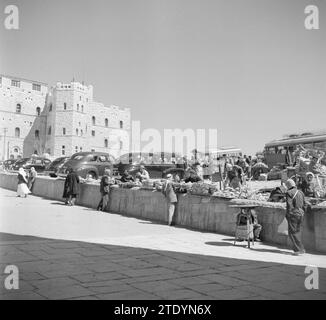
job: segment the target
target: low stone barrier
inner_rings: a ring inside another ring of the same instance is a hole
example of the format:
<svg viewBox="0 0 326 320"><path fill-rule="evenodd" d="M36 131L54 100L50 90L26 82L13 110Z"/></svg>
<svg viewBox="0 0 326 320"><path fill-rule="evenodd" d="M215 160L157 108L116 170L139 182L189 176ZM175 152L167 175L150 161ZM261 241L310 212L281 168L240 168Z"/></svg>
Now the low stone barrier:
<svg viewBox="0 0 326 320"><path fill-rule="evenodd" d="M236 204L250 203L250 201L237 199L232 200L214 197L185 194L179 194L175 220L175 224L196 230L214 232L234 236L236 219L239 210L229 206ZM161 192L148 190L139 190L116 188L112 188L108 211L111 212L158 222L167 223L167 203ZM279 233L279 227L285 216L285 204L261 202L256 210L260 224L263 226L262 235L263 240L270 243L282 245L289 245L288 236ZM315 207L305 215L302 238L306 249L326 253L326 208ZM41 177L36 178L33 190L33 195L60 201L64 201L62 197L64 184L64 180L59 178ZM99 183L85 183L80 185L80 193L76 204L95 209L100 201ZM12 190L17 190L17 174L5 173L0 173L0 187Z"/></svg>

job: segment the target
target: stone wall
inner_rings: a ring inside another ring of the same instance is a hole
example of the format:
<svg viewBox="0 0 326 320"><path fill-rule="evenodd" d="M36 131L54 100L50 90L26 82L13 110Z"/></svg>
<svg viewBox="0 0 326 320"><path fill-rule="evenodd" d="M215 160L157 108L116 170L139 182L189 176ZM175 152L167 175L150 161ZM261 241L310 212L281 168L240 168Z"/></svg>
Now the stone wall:
<svg viewBox="0 0 326 320"><path fill-rule="evenodd" d="M175 221L177 225L201 231L221 233L230 236L234 236L236 217L239 209L230 207L231 205L251 202L244 200L231 200L212 197L184 194L180 194L176 212ZM110 204L108 210L109 212L122 214L128 216L137 217L163 223L167 223L167 204L165 199L161 192L148 190L136 190L116 188L112 188ZM259 221L263 225L262 236L263 240L269 243L280 245L289 245L288 241L288 237L284 234L279 233L279 227L284 220L285 212L285 208L284 204L262 203L256 210ZM302 237L305 247L310 250L326 253L326 209L316 207L306 214L304 224ZM64 183L64 179L54 179L46 177L38 177L34 185L33 193L38 196L56 200L63 201L62 196ZM80 195L77 200L77 204L87 207L95 209L100 200L99 185L95 184L81 184ZM0 173L0 187L6 188L12 190L16 190L17 186L17 175Z"/></svg>

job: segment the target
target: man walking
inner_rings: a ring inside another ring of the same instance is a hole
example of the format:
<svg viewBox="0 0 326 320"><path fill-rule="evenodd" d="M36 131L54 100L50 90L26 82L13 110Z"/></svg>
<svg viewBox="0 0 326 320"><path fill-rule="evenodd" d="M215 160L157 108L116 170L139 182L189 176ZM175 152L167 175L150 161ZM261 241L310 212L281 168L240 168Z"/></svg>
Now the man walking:
<svg viewBox="0 0 326 320"><path fill-rule="evenodd" d="M301 231L304 214L308 204L305 200L304 194L298 189L295 183L292 179L286 181L287 192L286 193L286 217L288 224L288 235L293 245L294 255L301 255L305 253L305 250L299 236Z"/></svg>

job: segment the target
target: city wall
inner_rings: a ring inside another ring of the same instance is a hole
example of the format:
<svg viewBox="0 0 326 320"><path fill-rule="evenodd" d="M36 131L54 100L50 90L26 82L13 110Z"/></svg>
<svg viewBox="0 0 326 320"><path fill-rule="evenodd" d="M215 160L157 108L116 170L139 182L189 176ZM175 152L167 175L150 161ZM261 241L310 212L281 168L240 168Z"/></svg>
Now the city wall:
<svg viewBox="0 0 326 320"><path fill-rule="evenodd" d="M178 202L175 220L176 225L204 232L215 232L234 237L236 217L239 210L229 206L237 204L247 204L251 201L237 199L231 200L214 197L180 194L178 198ZM112 188L110 204L108 210L110 212L149 220L162 223L167 223L167 203L161 192L148 190L139 190ZM285 212L285 204L261 202L256 211L258 215L259 223L263 226L262 239L268 243L279 245L289 245L287 235L279 233L279 227L284 220ZM305 215L304 227L302 236L305 247L309 250L326 253L326 208L315 207ZM63 201L62 194L65 180L46 177L38 177L35 182L33 191L34 195L55 200ZM100 199L99 185L94 183L81 184L80 193L76 204L95 209ZM17 190L17 174L0 173L0 187L12 190Z"/></svg>

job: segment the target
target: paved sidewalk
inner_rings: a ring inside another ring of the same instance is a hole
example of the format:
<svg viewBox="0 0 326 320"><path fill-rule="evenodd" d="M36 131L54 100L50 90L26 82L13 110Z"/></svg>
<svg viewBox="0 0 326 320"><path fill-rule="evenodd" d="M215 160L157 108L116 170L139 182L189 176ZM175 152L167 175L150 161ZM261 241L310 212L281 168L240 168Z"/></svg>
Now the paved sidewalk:
<svg viewBox="0 0 326 320"><path fill-rule="evenodd" d="M304 257L293 257L287 249L259 244L252 250L247 250L242 244L234 248L231 237L170 227L137 219L93 211L82 207L66 207L57 202L34 197L24 199L16 198L14 192L0 189L0 299L145 299L326 299L326 273L324 255L309 254ZM18 266L20 273L20 289L16 291L9 291L4 288L4 269L9 264ZM306 276L304 272L307 264L319 265L319 290L307 291L304 286Z"/></svg>

